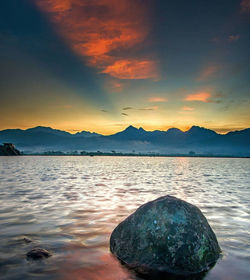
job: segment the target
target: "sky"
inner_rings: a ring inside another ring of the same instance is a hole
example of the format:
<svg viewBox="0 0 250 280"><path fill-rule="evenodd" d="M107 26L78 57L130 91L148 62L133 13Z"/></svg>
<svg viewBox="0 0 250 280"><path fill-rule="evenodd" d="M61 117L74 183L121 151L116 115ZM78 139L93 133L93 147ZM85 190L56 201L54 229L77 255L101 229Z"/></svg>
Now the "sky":
<svg viewBox="0 0 250 280"><path fill-rule="evenodd" d="M47 126L75 133L83 130L105 134L111 134L122 130L131 125L149 130L166 130L171 127L176 127L185 131L194 125L205 127L221 133L250 127L250 0L181 0L177 1L159 0L10 0L1 2L0 17L0 129L18 128L25 129L36 126Z"/></svg>

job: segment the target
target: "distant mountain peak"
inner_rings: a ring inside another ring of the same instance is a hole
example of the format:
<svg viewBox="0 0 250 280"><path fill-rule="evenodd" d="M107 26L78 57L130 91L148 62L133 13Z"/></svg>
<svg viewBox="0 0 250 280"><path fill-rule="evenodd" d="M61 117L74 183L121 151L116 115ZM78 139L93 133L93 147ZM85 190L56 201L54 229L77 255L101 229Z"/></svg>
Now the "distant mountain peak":
<svg viewBox="0 0 250 280"><path fill-rule="evenodd" d="M176 133L182 132L183 134L183 131L177 128L170 128L166 131L169 132L178 132Z"/></svg>
<svg viewBox="0 0 250 280"><path fill-rule="evenodd" d="M34 127L26 129L27 130L41 130L39 129L44 130L52 130L52 128L50 127L41 126L37 126L35 127Z"/></svg>
<svg viewBox="0 0 250 280"><path fill-rule="evenodd" d="M78 132L73 135L80 137L82 136L83 137L96 137L101 136L103 135L94 132L84 131L80 131L82 132Z"/></svg>
<svg viewBox="0 0 250 280"><path fill-rule="evenodd" d="M203 127L197 126L192 126L189 130L184 133L188 140L189 138L190 143L194 143L196 141L205 141L209 139L211 139L219 135L214 131Z"/></svg>
<svg viewBox="0 0 250 280"><path fill-rule="evenodd" d="M195 126L193 126L187 131L185 132L189 134L192 133L198 133L205 132L209 133L218 134L214 131L203 127L197 126L193 125Z"/></svg>
<svg viewBox="0 0 250 280"><path fill-rule="evenodd" d="M49 127L41 126L38 126L24 130L29 133L37 132L35 133L47 133L61 135L67 136L71 136L72 135L68 132L61 130L56 129Z"/></svg>
<svg viewBox="0 0 250 280"><path fill-rule="evenodd" d="M194 125L188 130L208 130L205 128L200 126Z"/></svg>
<svg viewBox="0 0 250 280"><path fill-rule="evenodd" d="M137 128L131 125L130 125L123 131L132 130L139 130Z"/></svg>
<svg viewBox="0 0 250 280"><path fill-rule="evenodd" d="M143 133L148 131L144 130L145 129L141 127L137 128L132 125L130 125L124 130L120 132L124 132L137 133L139 132L140 133Z"/></svg>
<svg viewBox="0 0 250 280"><path fill-rule="evenodd" d="M250 155L250 129L248 128L240 131L236 131L225 134L218 134L212 130L197 126L192 126L188 131L184 132L177 128L171 128L166 131L154 130L156 131L145 131L142 127L138 128L131 125L116 134L103 136L92 132L84 131L78 133L72 134L68 132L47 127L39 126L24 130L16 129L11 129L0 131L0 143L14 143L19 149L30 152L55 150L68 151L83 150L88 151L101 149L103 150L130 151L132 150L148 152L175 153L187 153L191 151L202 154L237 155L241 155L246 156Z"/></svg>
<svg viewBox="0 0 250 280"><path fill-rule="evenodd" d="M127 128L119 132L112 135L111 136L120 138L125 140L128 139L142 139L144 135L148 133L149 132L145 131L141 126L139 129L131 125L130 124Z"/></svg>
<svg viewBox="0 0 250 280"><path fill-rule="evenodd" d="M35 127L26 129L26 131L59 131L66 132L61 130L50 128L52 127L41 126L37 126Z"/></svg>

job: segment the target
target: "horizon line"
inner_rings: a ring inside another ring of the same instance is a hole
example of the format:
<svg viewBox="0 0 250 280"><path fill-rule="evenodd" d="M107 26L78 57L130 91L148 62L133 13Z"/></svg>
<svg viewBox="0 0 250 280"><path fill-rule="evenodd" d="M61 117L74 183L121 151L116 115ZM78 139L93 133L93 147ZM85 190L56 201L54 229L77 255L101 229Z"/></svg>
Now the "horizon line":
<svg viewBox="0 0 250 280"><path fill-rule="evenodd" d="M168 129L164 130L157 129L151 130L147 130L140 126L129 125L125 127L125 128L114 133L108 134L103 134L98 132L86 130L64 130L48 126L37 125L37 126L26 128L25 129L19 128L7 128L0 130L1 133L1 131L10 130L20 130L25 131L30 129L41 128L48 128L68 133L72 135L76 135L78 133L85 132L94 134L94 133L98 134L102 136L110 136L124 131L130 127L137 129L137 130L142 129L147 132L151 132L158 131L166 132L170 130L171 129L177 129L182 132L184 133L188 132L191 128L196 127L207 129L213 131L218 134L223 135L225 135L231 132L233 132L245 130L250 128L250 127L240 128L242 129L236 128L234 129L236 130L228 130L224 133L219 132L215 129L209 128L203 126L195 125L190 126L187 130L183 130L177 127L169 127ZM72 133L72 131L75 131L75 133Z"/></svg>

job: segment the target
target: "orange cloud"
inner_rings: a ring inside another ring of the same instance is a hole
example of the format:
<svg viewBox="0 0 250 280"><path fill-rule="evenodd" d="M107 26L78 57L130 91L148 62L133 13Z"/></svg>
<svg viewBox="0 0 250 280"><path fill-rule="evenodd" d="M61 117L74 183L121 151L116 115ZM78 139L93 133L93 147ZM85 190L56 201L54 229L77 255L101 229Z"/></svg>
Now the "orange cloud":
<svg viewBox="0 0 250 280"><path fill-rule="evenodd" d="M196 101L207 102L205 103L210 102L209 98L211 97L211 94L207 92L199 92L197 93L191 94L186 97L185 100L188 101Z"/></svg>
<svg viewBox="0 0 250 280"><path fill-rule="evenodd" d="M130 48L137 47L144 42L149 32L148 17L149 10L146 4L138 0L47 0L33 0L41 10L47 14L49 18L53 23L57 31L72 49L76 53L84 58L90 66L99 69L101 73L105 73L120 79L155 79L157 75L156 64L154 60L147 57L141 58L130 57L124 56L124 50Z"/></svg>
<svg viewBox="0 0 250 280"><path fill-rule="evenodd" d="M114 64L108 66L101 72L104 73L109 74L114 77L121 79L146 79L150 78L154 79L157 78L156 71L156 66L154 62L150 60L128 59L124 59L122 60L118 60L114 62Z"/></svg>
<svg viewBox="0 0 250 280"><path fill-rule="evenodd" d="M218 71L220 67L217 65L211 65L206 67L199 73L199 74L197 78L198 81L201 81L206 80L212 76L217 72L218 72Z"/></svg>
<svg viewBox="0 0 250 280"><path fill-rule="evenodd" d="M160 102L166 102L169 100L167 98L159 97L150 97L148 100L148 101L153 103Z"/></svg>
<svg viewBox="0 0 250 280"><path fill-rule="evenodd" d="M250 13L250 0L242 0L240 6L241 4L241 11L245 13Z"/></svg>

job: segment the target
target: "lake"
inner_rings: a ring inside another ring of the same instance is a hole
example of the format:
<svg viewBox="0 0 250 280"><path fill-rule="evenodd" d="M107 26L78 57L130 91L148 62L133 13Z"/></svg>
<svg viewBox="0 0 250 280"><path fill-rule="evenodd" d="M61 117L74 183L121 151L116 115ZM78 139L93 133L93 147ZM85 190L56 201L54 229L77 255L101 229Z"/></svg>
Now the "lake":
<svg viewBox="0 0 250 280"><path fill-rule="evenodd" d="M144 203L164 195L172 195L198 206L207 218L217 237L222 251L222 256L217 263L202 279L207 280L250 280L250 159L224 158L175 158L153 157L120 157L36 156L24 156L22 157L0 157L0 278L6 280L14 279L113 280L130 280L141 279L122 266L109 254L109 237L115 226ZM54 256L44 260L34 261L26 259L26 252L37 246L50 250ZM25 241L24 237L31 240L32 242Z"/></svg>

